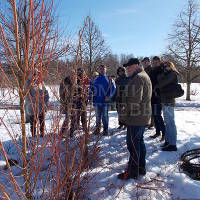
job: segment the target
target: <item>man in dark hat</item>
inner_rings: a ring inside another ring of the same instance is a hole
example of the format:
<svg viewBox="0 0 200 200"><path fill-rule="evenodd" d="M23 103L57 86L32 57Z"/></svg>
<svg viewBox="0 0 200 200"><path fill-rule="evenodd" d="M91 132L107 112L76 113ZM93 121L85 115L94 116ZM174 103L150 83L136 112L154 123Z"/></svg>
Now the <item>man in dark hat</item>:
<svg viewBox="0 0 200 200"><path fill-rule="evenodd" d="M165 126L164 121L162 117L162 111L161 100L160 91L158 87L158 79L157 81L158 76L162 71L162 65L163 65L161 60L160 57L156 56L154 56L152 60L152 68L150 76L151 77L152 87L152 97L151 101L152 105L152 113L154 121L156 132L154 135L150 136L151 138L155 138L159 137L161 133L159 132L162 132L162 135L161 140L164 140L165 136Z"/></svg>
<svg viewBox="0 0 200 200"><path fill-rule="evenodd" d="M150 61L149 57L144 57L142 61L142 64L146 73L150 76L151 68L152 70L151 63L151 59Z"/></svg>
<svg viewBox="0 0 200 200"><path fill-rule="evenodd" d="M146 175L146 164L145 159L146 153L146 149L143 138L145 127L149 125L151 120L151 103L152 87L150 78L141 66L139 60L136 58L130 58L127 63L122 66L126 67L129 78L127 89L123 96L123 106L120 112L122 121L127 124L127 138L126 136L127 147L130 154L128 165L127 169L122 173L118 175L118 178L125 180L132 178L137 179L141 175Z"/></svg>

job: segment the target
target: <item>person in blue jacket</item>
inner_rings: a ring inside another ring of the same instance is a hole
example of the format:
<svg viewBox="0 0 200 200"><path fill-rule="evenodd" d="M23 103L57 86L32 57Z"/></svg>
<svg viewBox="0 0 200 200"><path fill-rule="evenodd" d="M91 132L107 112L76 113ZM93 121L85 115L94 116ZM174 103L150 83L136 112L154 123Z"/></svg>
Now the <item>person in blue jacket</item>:
<svg viewBox="0 0 200 200"><path fill-rule="evenodd" d="M106 74L107 69L106 65L100 65L98 68L99 76L97 76L94 80L92 85L92 89L90 89L89 98L90 101L93 94L93 105L95 109L96 115L96 127L94 133L94 134L98 135L100 133L101 125L101 119L103 123L103 135L108 135L108 130L109 118L108 116L109 104L114 94L115 94L116 88L114 80L109 79L107 75Z"/></svg>

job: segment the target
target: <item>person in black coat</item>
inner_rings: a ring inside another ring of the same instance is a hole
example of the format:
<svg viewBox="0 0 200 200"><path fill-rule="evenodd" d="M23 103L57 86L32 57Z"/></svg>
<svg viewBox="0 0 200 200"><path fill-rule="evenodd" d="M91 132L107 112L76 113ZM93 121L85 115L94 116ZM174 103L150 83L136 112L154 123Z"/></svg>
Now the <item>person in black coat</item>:
<svg viewBox="0 0 200 200"><path fill-rule="evenodd" d="M150 74L152 70L152 68L151 61L149 57L144 57L142 61L142 64L146 73L149 75L150 79L151 79L150 75L151 76ZM148 125L148 129L150 129L155 126L154 125L153 115L152 114L151 121L151 122L149 126Z"/></svg>
<svg viewBox="0 0 200 200"><path fill-rule="evenodd" d="M122 103L122 95L124 90L125 92L126 86L128 83L128 78L125 73L125 69L123 67L119 67L117 70L117 73L118 77L115 81L116 85L116 92L113 99L116 103L116 107L117 111L118 112ZM126 126L122 121L121 123L120 116L119 114L118 116L118 122L119 126L118 129L124 128L125 130Z"/></svg>
<svg viewBox="0 0 200 200"><path fill-rule="evenodd" d="M61 136L64 136L66 131L68 120L69 122L69 118L71 114L70 112L69 114L69 103L73 102L72 101L71 95L72 85L72 81L70 77L68 76L67 76L61 81L59 89L60 101L60 110L61 114L65 114L65 118L62 125L61 132Z"/></svg>
<svg viewBox="0 0 200 200"><path fill-rule="evenodd" d="M150 76L151 70L152 70L151 61L149 58L150 57L144 57L142 61L142 64L146 73Z"/></svg>
<svg viewBox="0 0 200 200"><path fill-rule="evenodd" d="M160 58L158 56L154 56L152 62L153 65L149 75L152 83L152 97L151 101L152 107L152 113L156 130L156 133L153 135L149 137L154 138L160 136L160 132L162 132L162 136L161 140L164 140L165 134L165 126L164 121L161 114L162 110L161 101L160 91L158 87L157 88L158 83L157 79L158 75L162 72L162 65L163 65Z"/></svg>

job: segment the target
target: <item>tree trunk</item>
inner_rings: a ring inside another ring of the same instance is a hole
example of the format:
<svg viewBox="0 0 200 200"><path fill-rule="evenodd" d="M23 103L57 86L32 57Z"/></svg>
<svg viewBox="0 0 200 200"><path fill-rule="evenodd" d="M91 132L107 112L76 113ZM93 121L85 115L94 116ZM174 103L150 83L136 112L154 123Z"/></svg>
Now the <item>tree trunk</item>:
<svg viewBox="0 0 200 200"><path fill-rule="evenodd" d="M190 97L190 88L191 84L190 75L190 70L188 70L187 75L187 85L186 96L186 100L190 101L191 100Z"/></svg>
<svg viewBox="0 0 200 200"><path fill-rule="evenodd" d="M187 86L186 95L186 100L190 101L191 100L190 97L190 89L191 83L189 82L187 82Z"/></svg>
<svg viewBox="0 0 200 200"><path fill-rule="evenodd" d="M31 200L32 198L30 190L30 181L27 168L27 157L26 150L27 152L26 141L26 137L25 120L25 114L24 103L24 99L23 94L19 92L20 100L20 110L21 118L22 134L22 145L23 161L23 173L25 185L25 195L27 199ZM23 86L22 82L20 85L21 85L21 91L23 91L23 87L22 84Z"/></svg>

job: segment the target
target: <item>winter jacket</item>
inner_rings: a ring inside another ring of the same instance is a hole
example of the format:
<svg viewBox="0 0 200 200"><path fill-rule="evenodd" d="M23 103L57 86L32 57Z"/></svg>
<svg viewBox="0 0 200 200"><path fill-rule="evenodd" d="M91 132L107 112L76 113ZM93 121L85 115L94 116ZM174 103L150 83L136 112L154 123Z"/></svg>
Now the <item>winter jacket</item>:
<svg viewBox="0 0 200 200"><path fill-rule="evenodd" d="M149 76L151 80L152 86L152 97L151 101L152 105L155 104L160 104L161 102L160 89L158 87L158 82L157 77L161 72L162 74L162 65L157 67L152 67L151 72L150 70Z"/></svg>
<svg viewBox="0 0 200 200"><path fill-rule="evenodd" d="M87 104L88 96L89 84L89 80L87 76L84 76L82 79L78 77L77 82L75 86L74 94L73 99L73 103L77 104L76 105L76 108L80 109L82 107L83 103Z"/></svg>
<svg viewBox="0 0 200 200"><path fill-rule="evenodd" d="M178 79L177 72L176 72L173 70L168 70L164 69L163 68L162 73L159 74L157 78L158 82L158 87L160 91L161 97L161 103L165 105L168 105L175 106L175 99L172 97L169 96L174 96L173 93L177 91L173 90L173 87L170 86L177 84L178 84ZM167 88L170 88L168 91Z"/></svg>
<svg viewBox="0 0 200 200"><path fill-rule="evenodd" d="M66 84L64 80L61 81L59 89L60 101L60 110L63 114L67 114L68 112L68 106L70 101L70 97L72 86L72 82L70 78L69 77L65 77L68 78L69 82L67 83Z"/></svg>
<svg viewBox="0 0 200 200"><path fill-rule="evenodd" d="M106 74L101 74L96 78L95 78L91 86L93 88L90 88L89 101L92 97L92 93L93 95L93 105L96 106L108 106L109 104L110 103L106 101L106 97L111 99L114 95L116 90L116 88L114 80L109 80L109 79Z"/></svg>
<svg viewBox="0 0 200 200"><path fill-rule="evenodd" d="M152 68L150 64L149 66L148 66L145 68L144 69L146 73L150 76L150 75Z"/></svg>
<svg viewBox="0 0 200 200"><path fill-rule="evenodd" d="M46 112L49 100L49 94L44 85L38 85L38 87L34 86L30 88L29 92L26 97L25 100L25 108L26 122L28 122L30 118L30 116L34 116L36 117L39 115L45 114L43 113ZM28 88L31 82L31 79L28 79L24 87L25 89Z"/></svg>
<svg viewBox="0 0 200 200"><path fill-rule="evenodd" d="M121 108L119 112L121 121L127 125L132 126L146 126L150 124L151 118L151 106L152 86L151 81L149 77L143 68L141 69L140 69L131 76L129 80L126 93L123 94L123 98L122 99L123 103L123 107Z"/></svg>
<svg viewBox="0 0 200 200"><path fill-rule="evenodd" d="M115 80L116 86L116 91L114 96L113 97L113 101L116 101L116 103L122 103L122 101L123 91L125 90L128 83L128 77L125 75L121 76L120 76Z"/></svg>

